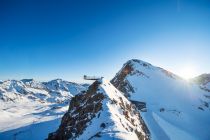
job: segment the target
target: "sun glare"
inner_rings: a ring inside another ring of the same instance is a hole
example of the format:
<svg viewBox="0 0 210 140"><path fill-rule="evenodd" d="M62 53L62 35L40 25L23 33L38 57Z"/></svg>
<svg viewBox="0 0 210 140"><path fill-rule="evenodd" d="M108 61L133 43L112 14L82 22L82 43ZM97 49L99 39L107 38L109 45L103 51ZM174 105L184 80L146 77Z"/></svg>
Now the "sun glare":
<svg viewBox="0 0 210 140"><path fill-rule="evenodd" d="M182 68L179 73L180 76L185 79L188 80L195 77L196 73L195 68L191 66L186 66Z"/></svg>

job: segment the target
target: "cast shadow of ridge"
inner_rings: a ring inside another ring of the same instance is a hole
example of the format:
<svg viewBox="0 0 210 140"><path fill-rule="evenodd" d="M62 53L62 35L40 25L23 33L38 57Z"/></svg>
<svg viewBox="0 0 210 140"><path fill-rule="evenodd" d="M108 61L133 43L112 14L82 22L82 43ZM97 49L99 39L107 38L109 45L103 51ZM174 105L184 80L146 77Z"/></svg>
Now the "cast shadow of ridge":
<svg viewBox="0 0 210 140"><path fill-rule="evenodd" d="M58 118L58 119L42 122L38 123L34 123L26 126L15 129L2 132L0 132L0 140L29 140L27 139L34 140L43 140L47 138L49 133L56 131L60 124L61 120L61 118Z"/></svg>

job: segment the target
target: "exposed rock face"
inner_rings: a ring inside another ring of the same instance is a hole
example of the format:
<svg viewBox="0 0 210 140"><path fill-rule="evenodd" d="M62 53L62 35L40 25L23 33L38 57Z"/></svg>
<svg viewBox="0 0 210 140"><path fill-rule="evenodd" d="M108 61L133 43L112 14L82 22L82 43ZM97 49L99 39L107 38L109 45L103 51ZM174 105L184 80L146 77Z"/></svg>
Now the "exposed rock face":
<svg viewBox="0 0 210 140"><path fill-rule="evenodd" d="M130 100L132 104L133 103L137 108L137 109L143 112L144 112L148 111L146 109L146 104L147 103L138 101Z"/></svg>
<svg viewBox="0 0 210 140"><path fill-rule="evenodd" d="M206 83L210 82L210 74L204 74L200 75L192 79L192 81L193 81L198 84L208 84Z"/></svg>
<svg viewBox="0 0 210 140"><path fill-rule="evenodd" d="M146 69L150 70L154 69L154 68L159 70L168 77L175 79L179 79L181 78L172 73L168 71L163 69L164 68L156 67L152 66L151 64L140 60L134 59L132 59L125 63L122 68L115 76L111 81L112 84L119 90L125 94L125 96L129 98L131 95L131 94L135 92L135 88L132 85L127 78L129 76L137 76L142 77L148 79L151 77L145 73L145 72L138 69L135 65L137 64L143 68Z"/></svg>
<svg viewBox="0 0 210 140"><path fill-rule="evenodd" d="M196 77L190 80L193 82L200 85L200 88L208 92L210 92L210 74L203 74L201 75Z"/></svg>
<svg viewBox="0 0 210 140"><path fill-rule="evenodd" d="M126 78L127 75L132 73L133 71L133 69L131 61L127 62L129 63L126 63L120 71L120 72L116 74L116 75L111 81L112 84L119 90L124 93L126 97L128 97L131 95L128 93L133 92L134 92L134 90L132 86L131 86L129 82Z"/></svg>
<svg viewBox="0 0 210 140"><path fill-rule="evenodd" d="M133 140L137 139L138 140L147 140L151 137L149 131L147 128L136 107L129 101L110 83L104 80L100 80L102 81L97 81L92 84L85 93L76 95L77 96L73 97L70 103L68 112L63 116L60 127L56 132L49 134L48 140L55 140L80 139L78 140L100 138L109 140L110 139L127 139L131 138Z"/></svg>
<svg viewBox="0 0 210 140"><path fill-rule="evenodd" d="M67 111L69 106L69 103L72 97L88 89L80 84L79 84L58 79L47 82L42 82L36 81L32 79L24 79L20 80L7 80L0 82L0 115L1 113L0 122L0 140L11 140L15 139L20 140L24 139L41 140L48 138L48 134L54 131L59 127L60 121L63 116Z"/></svg>
<svg viewBox="0 0 210 140"><path fill-rule="evenodd" d="M173 139L209 139L210 135L208 131L205 131L210 129L208 124L210 124L209 118L210 114L209 110L210 100L210 94L205 91L210 91L210 76L206 74L199 77L195 80L198 85L190 83L176 75L162 68L154 66L146 62L139 60L132 59L125 63L122 68L111 81L116 88L125 93L126 97L134 104L136 105L151 133L151 137L154 139L162 139L166 140ZM201 133L195 133L199 131ZM181 135L180 132L184 132Z"/></svg>
<svg viewBox="0 0 210 140"><path fill-rule="evenodd" d="M48 139L51 140L61 140L74 139L83 133L84 130L87 126L88 122L90 122L96 115L96 113L102 109L102 102L105 97L102 93L97 93L99 82L94 82L89 88L85 94L79 94L72 98L71 102L70 103L68 112L66 113L62 119L61 125L60 126L58 130L54 133L52 133L50 134Z"/></svg>

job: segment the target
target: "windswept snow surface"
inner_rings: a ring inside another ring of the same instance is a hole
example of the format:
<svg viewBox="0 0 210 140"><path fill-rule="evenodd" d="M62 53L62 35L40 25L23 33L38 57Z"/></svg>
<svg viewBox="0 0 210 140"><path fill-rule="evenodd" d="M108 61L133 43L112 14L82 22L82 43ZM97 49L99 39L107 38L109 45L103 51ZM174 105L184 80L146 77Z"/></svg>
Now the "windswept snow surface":
<svg viewBox="0 0 210 140"><path fill-rule="evenodd" d="M200 89L198 85L191 84L177 76L161 68L152 65L143 61L137 60L129 60L117 75L121 73L126 65L130 65L132 68L131 72L126 76L124 80L133 88L133 92L129 91L129 99L137 101L145 102L147 111L142 113L143 118L147 125L151 133L151 138L154 140L187 140L185 139L194 140L210 140L210 107L209 109L210 99L206 97L209 97L210 93Z"/></svg>
<svg viewBox="0 0 210 140"><path fill-rule="evenodd" d="M60 79L54 80L47 82L38 82L31 79L25 79L20 81L14 80L8 80L1 83L0 84L0 140L35 140L42 140L46 138L50 132L55 131L58 127L60 123L60 119L63 115L68 109L69 102L72 97L80 92L85 89L85 88L75 83L71 83Z"/></svg>

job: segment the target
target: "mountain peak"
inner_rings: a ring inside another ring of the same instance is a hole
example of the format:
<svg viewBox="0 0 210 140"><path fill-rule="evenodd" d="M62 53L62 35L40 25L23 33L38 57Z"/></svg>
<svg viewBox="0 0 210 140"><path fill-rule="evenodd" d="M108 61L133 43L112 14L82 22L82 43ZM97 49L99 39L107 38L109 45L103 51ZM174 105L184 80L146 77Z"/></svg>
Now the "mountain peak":
<svg viewBox="0 0 210 140"><path fill-rule="evenodd" d="M55 133L51 133L48 138L49 140L68 139L91 139L99 137L103 139L116 139L120 139L131 138L135 140L140 139L149 139L149 134L148 130L144 124L143 120L141 119L139 114L132 105L110 82L104 79L95 81L92 85L89 86L88 90L84 93L79 94L72 98L69 108L68 112L63 116L61 124L59 128Z"/></svg>
<svg viewBox="0 0 210 140"><path fill-rule="evenodd" d="M171 72L159 67L154 66L151 64L141 60L133 59L126 62L121 69L111 81L112 84L125 94L126 97L129 97L131 92L132 94L134 91L134 89L131 84L130 84L128 79L132 77L135 78L133 77L144 79L150 79L150 80L158 78L162 79L163 78L181 80L181 78Z"/></svg>
<svg viewBox="0 0 210 140"><path fill-rule="evenodd" d="M124 64L128 64L135 65L136 64L141 65L145 67L149 66L153 66L151 64L142 60L134 59L132 59L128 61Z"/></svg>
<svg viewBox="0 0 210 140"><path fill-rule="evenodd" d="M60 83L64 81L63 79L59 78L55 79L52 80L48 82L50 83L51 82L55 82Z"/></svg>
<svg viewBox="0 0 210 140"><path fill-rule="evenodd" d="M130 60L124 64L122 68L110 82L118 89L123 92L128 99L134 103L139 103L140 107L139 108L140 111L144 111L143 119L146 120L147 125L151 133L151 137L155 139L183 139L181 138L190 139L209 139L209 133L205 130L209 130L209 125L204 125L209 123L209 111L210 97L207 91L210 91L207 87L210 87L210 83L206 84L205 87L200 87L206 91L204 91L200 89L197 85L189 83L170 72L159 67L154 66L146 62L139 60L133 59L135 60ZM208 74L201 76L205 84L208 80ZM183 132L182 137L176 137L181 133L179 132ZM196 134L197 130L198 131L203 134ZM195 127L193 126L203 126L201 127ZM189 124L189 118L191 121Z"/></svg>
<svg viewBox="0 0 210 140"><path fill-rule="evenodd" d="M148 78L150 76L146 75L144 71L148 69L154 69L154 65L153 67L151 64L141 60L133 59L126 62L121 69L111 81L112 84L125 94L126 97L129 97L131 92L132 94L134 91L133 87L130 84L127 79L128 76L131 75L138 75L143 76Z"/></svg>

